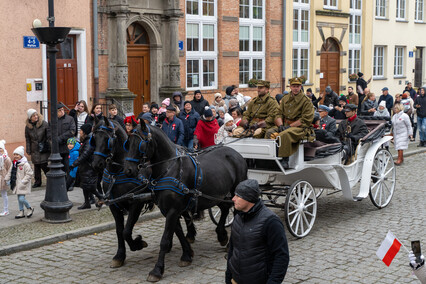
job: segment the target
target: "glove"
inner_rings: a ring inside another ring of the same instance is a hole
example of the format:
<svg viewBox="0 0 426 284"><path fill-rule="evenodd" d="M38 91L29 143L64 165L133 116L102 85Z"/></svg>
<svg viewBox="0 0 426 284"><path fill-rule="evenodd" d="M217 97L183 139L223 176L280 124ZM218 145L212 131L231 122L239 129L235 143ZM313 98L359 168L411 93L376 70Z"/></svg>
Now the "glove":
<svg viewBox="0 0 426 284"><path fill-rule="evenodd" d="M280 132L284 131L289 128L291 127L289 126L280 125L279 127L278 125L278 131Z"/></svg>
<svg viewBox="0 0 426 284"><path fill-rule="evenodd" d="M423 265L424 265L424 257L425 256L421 255L421 257L420 257L422 261L421 263L417 263L416 261L416 257L412 251L411 250L408 256L410 261L410 266L415 269L417 269Z"/></svg>

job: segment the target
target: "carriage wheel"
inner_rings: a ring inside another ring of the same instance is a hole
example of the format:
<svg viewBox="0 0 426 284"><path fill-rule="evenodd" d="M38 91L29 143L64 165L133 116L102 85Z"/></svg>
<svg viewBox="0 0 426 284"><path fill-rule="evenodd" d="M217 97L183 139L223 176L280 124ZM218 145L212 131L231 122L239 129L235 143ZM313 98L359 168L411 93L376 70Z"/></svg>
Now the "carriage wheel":
<svg viewBox="0 0 426 284"><path fill-rule="evenodd" d="M285 207L286 217L286 224L288 229L292 235L296 237L301 238L305 236L309 233L313 226L315 221L317 209L316 193L314 189L311 184L305 181L300 180L293 183L289 189L287 196Z"/></svg>
<svg viewBox="0 0 426 284"><path fill-rule="evenodd" d="M221 216L221 211L219 207L218 206L214 206L214 207L208 209L209 215L212 221L217 226ZM225 227L229 227L233 222L234 218L234 207L231 207L225 223Z"/></svg>
<svg viewBox="0 0 426 284"><path fill-rule="evenodd" d="M379 209L387 206L390 202L394 192L396 181L396 171L393 158L391 154L388 150L384 149L379 149L374 158L372 169L370 187L369 195L372 202Z"/></svg>

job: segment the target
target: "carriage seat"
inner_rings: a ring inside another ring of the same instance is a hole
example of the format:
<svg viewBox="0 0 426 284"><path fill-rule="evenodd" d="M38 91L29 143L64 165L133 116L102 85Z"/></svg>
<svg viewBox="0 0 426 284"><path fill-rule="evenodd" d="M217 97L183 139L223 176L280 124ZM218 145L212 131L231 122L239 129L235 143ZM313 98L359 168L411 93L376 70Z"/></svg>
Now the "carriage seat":
<svg viewBox="0 0 426 284"><path fill-rule="evenodd" d="M342 151L343 148L341 143L326 143L318 141L313 141L315 142L310 142L304 143L304 159L305 161L309 161L315 159L325 158L325 157L333 155Z"/></svg>

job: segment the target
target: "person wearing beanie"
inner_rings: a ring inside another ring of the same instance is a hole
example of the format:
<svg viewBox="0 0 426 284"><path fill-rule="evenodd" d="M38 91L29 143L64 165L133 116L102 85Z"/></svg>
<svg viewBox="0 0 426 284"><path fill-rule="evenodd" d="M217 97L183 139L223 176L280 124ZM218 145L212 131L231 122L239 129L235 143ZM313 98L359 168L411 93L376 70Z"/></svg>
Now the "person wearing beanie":
<svg viewBox="0 0 426 284"><path fill-rule="evenodd" d="M67 140L67 146L69 150L70 153L69 158L69 165L71 168L71 166L79 156L80 143L75 139L77 138L72 137ZM66 180L66 185L67 191L72 191L74 186L78 167L75 167L67 173Z"/></svg>
<svg viewBox="0 0 426 284"><path fill-rule="evenodd" d="M70 172L73 172L74 169L78 167L78 174L80 181L80 186L83 190L84 202L80 207L78 207L79 210L91 208L90 198L93 193L99 200L102 200L102 196L97 189L98 178L98 174L92 166L93 159L94 153L94 148L90 144L90 139L92 136L92 124L83 124L80 129L80 139L81 143L77 159L70 165Z"/></svg>
<svg viewBox="0 0 426 284"><path fill-rule="evenodd" d="M184 106L183 96L181 92L179 91L174 91L172 95L172 102L179 111L183 110Z"/></svg>
<svg viewBox="0 0 426 284"><path fill-rule="evenodd" d="M192 108L193 109L201 116L204 114L205 107L210 105L209 104L208 101L204 99L204 98L202 95L200 90L196 90L194 93L194 97L192 101L191 100Z"/></svg>
<svg viewBox="0 0 426 284"><path fill-rule="evenodd" d="M166 134L172 142L178 145L183 146L184 134L184 127L182 121L178 118L176 116L176 108L172 105L167 106L166 117L164 120L162 125L162 129Z"/></svg>
<svg viewBox="0 0 426 284"><path fill-rule="evenodd" d="M63 170L66 174L69 170L69 161L68 159L69 155L69 151L67 145L67 140L72 137L76 136L76 127L74 119L72 117L65 113L64 106L58 103L57 117L58 115L58 140L59 152L62 158L62 163L64 166ZM98 103L92 110L93 114L99 115L98 113L100 109L100 116L102 116L101 106ZM86 123L91 123L93 126L95 120L94 116L86 116Z"/></svg>
<svg viewBox="0 0 426 284"><path fill-rule="evenodd" d="M191 101L185 101L184 104L184 108L180 113L178 118L182 121L184 130L184 134L183 145L185 147L190 151L192 152L193 148L194 132L198 122L200 119L200 115L192 108L192 104Z"/></svg>
<svg viewBox="0 0 426 284"><path fill-rule="evenodd" d="M325 92L320 94L318 99L317 102L318 105L325 105L331 108L335 108L334 107L339 105L338 98L339 100L339 97L336 92L333 91L330 85L325 88Z"/></svg>
<svg viewBox="0 0 426 284"><path fill-rule="evenodd" d="M217 110L217 118L216 118L220 127L224 124L225 113L226 114L227 113L224 107L218 107Z"/></svg>
<svg viewBox="0 0 426 284"><path fill-rule="evenodd" d="M214 100L212 104L212 105L216 107L216 109L220 107L226 108L226 105L224 100L223 99L221 94L220 93L216 93L214 96Z"/></svg>
<svg viewBox="0 0 426 284"><path fill-rule="evenodd" d="M26 217L29 218L33 215L34 209L25 198L26 195L31 193L31 180L33 175L33 171L25 156L25 151L23 146L19 146L14 150L13 155L14 159L11 167L5 179L10 188L14 194L16 194L18 198L19 214L15 216L15 219L18 219ZM27 210L27 215L25 215L24 206Z"/></svg>
<svg viewBox="0 0 426 284"><path fill-rule="evenodd" d="M165 98L167 99L163 100L160 108L158 112L158 114L161 114L166 112L166 108L170 105L170 100L169 98Z"/></svg>
<svg viewBox="0 0 426 284"><path fill-rule="evenodd" d="M141 116L141 118L147 125L153 125L151 126L155 125L155 121L154 121L151 113L149 112L145 113Z"/></svg>
<svg viewBox="0 0 426 284"><path fill-rule="evenodd" d="M0 214L0 218L1 217L9 215L8 206L8 198L7 191L8 187L6 183L6 177L8 173L12 166L12 162L5 147L6 141L4 140L0 140L0 191L3 201L3 210Z"/></svg>
<svg viewBox="0 0 426 284"><path fill-rule="evenodd" d="M51 136L50 131L49 124L45 121L43 116L33 109L29 109L27 112L27 117L25 124L25 131L26 149L27 153L30 157L30 159L34 166L34 176L35 180L32 188L40 187L42 184L42 170L45 174L49 171L48 164L48 159L50 155L51 149Z"/></svg>
<svg viewBox="0 0 426 284"><path fill-rule="evenodd" d="M243 95L241 94L239 94L239 90L237 86L236 85L232 85L232 86L227 87L225 92L226 94L224 99L225 101L226 106L229 107L229 101L232 99L236 99L238 103L238 106L242 108L244 104L245 104Z"/></svg>
<svg viewBox="0 0 426 284"><path fill-rule="evenodd" d="M365 75L361 72L358 72L358 78L356 82L356 93L357 91L358 95L363 94L365 93L365 89L366 89L368 84L371 82L372 78L372 77L367 81L365 81L364 76Z"/></svg>
<svg viewBox="0 0 426 284"><path fill-rule="evenodd" d="M289 254L288 245L283 224L278 216L265 206L263 202L260 198L260 191L258 182L252 178L239 183L235 190L235 195L232 200L234 203L236 214L232 225L228 251L227 264L225 275L225 283L229 284L234 283L283 283L289 263Z"/></svg>
<svg viewBox="0 0 426 284"><path fill-rule="evenodd" d="M158 113L159 108L158 104L154 103L152 103L150 109L150 113L151 113L156 126L161 127L162 123L162 120L160 124L160 115ZM162 119L164 119L163 117L162 115Z"/></svg>
<svg viewBox="0 0 426 284"><path fill-rule="evenodd" d="M237 126L234 122L234 120L232 116L230 114L226 113L224 116L224 123L219 129L216 135L215 136L215 144L219 144L223 142L226 137L231 136L232 136L232 132Z"/></svg>
<svg viewBox="0 0 426 284"><path fill-rule="evenodd" d="M216 145L214 139L220 127L210 108L206 107L204 114L201 119L198 123L194 132L194 149L200 150L211 146Z"/></svg>

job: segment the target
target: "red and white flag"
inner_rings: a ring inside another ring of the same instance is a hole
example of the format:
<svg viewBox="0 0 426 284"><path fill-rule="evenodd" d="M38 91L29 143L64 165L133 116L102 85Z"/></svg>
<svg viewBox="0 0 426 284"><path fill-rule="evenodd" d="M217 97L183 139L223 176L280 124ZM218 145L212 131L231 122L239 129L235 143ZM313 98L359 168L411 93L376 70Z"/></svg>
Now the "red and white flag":
<svg viewBox="0 0 426 284"><path fill-rule="evenodd" d="M387 234L385 239L377 251L376 254L387 266L389 266L396 255L399 251L401 246L401 244L395 236L389 231Z"/></svg>

